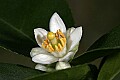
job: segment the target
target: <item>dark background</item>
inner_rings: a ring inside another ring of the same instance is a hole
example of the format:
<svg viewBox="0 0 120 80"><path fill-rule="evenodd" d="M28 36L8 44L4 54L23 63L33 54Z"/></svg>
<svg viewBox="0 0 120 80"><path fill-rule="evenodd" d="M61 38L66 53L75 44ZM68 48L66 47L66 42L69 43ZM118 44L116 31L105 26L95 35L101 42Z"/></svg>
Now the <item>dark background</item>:
<svg viewBox="0 0 120 80"><path fill-rule="evenodd" d="M83 35L80 45L80 53L81 53L88 49L87 48L91 45L100 37L104 34L111 30L114 27L118 26L120 23L120 0L65 0L67 1L69 5L75 21L75 25L77 26L81 26L82 24L83 28ZM23 56L19 56L14 54L9 54L9 56L4 53L7 51L1 50L0 57L0 62L15 63L22 64L29 67L33 67L35 65L31 60L30 58L27 58Z"/></svg>
<svg viewBox="0 0 120 80"><path fill-rule="evenodd" d="M101 36L112 29L114 27L118 26L120 23L120 0L67 0L67 2L68 2L72 12L76 25L77 26L78 26L82 25L83 27L83 32L84 30L81 46L81 50L84 51L96 40Z"/></svg>

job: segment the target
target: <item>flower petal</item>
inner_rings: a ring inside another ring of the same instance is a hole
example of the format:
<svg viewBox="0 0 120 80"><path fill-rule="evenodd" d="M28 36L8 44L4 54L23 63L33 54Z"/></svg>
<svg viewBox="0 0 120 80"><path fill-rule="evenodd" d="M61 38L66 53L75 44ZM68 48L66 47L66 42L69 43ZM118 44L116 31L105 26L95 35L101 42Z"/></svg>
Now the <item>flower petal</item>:
<svg viewBox="0 0 120 80"><path fill-rule="evenodd" d="M50 21L50 26L49 24L50 28L49 26L51 32L57 33L55 32L59 29L64 33L66 33L66 29L65 25L63 21L57 13L55 12L51 18Z"/></svg>
<svg viewBox="0 0 120 80"><path fill-rule="evenodd" d="M68 68L71 68L70 64L65 62L58 62L56 65L56 70L60 70Z"/></svg>
<svg viewBox="0 0 120 80"><path fill-rule="evenodd" d="M37 48L32 48L31 52L30 53L31 57L33 57L39 54L43 54L48 52L42 48L36 47Z"/></svg>
<svg viewBox="0 0 120 80"><path fill-rule="evenodd" d="M79 27L71 31L69 36L67 40L67 47L68 51L71 51L77 44L78 46L79 41L81 40L82 34L82 27Z"/></svg>
<svg viewBox="0 0 120 80"><path fill-rule="evenodd" d="M35 69L43 71L50 72L55 71L55 69L41 64L37 64L35 67Z"/></svg>
<svg viewBox="0 0 120 80"><path fill-rule="evenodd" d="M36 69L43 71L47 71L47 67L43 65L39 64L38 63L35 67L35 69Z"/></svg>
<svg viewBox="0 0 120 80"><path fill-rule="evenodd" d="M41 47L43 40L45 40L48 32L44 29L40 28L36 28L35 30L34 28L34 32L35 38L39 46Z"/></svg>
<svg viewBox="0 0 120 80"><path fill-rule="evenodd" d="M60 58L59 57L59 61L62 61L67 62L74 57L75 53L76 52L71 52L67 53L64 57Z"/></svg>
<svg viewBox="0 0 120 80"><path fill-rule="evenodd" d="M48 53L43 53L45 54L39 54L33 57L32 60L33 61L36 63L45 64L50 64L55 62L58 61L58 58L54 57L52 54Z"/></svg>
<svg viewBox="0 0 120 80"><path fill-rule="evenodd" d="M68 29L66 35L67 33L67 37L68 39L71 34L75 29L76 28L72 27Z"/></svg>
<svg viewBox="0 0 120 80"><path fill-rule="evenodd" d="M68 29L66 33L67 43L68 41L68 40L71 34L75 29L76 28L72 27Z"/></svg>

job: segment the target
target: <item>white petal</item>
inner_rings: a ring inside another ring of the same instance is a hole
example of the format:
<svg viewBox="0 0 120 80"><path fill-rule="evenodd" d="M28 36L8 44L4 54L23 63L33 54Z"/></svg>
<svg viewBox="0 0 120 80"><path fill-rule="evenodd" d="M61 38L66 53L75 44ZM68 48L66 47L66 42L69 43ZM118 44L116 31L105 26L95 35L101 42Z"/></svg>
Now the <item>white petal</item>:
<svg viewBox="0 0 120 80"><path fill-rule="evenodd" d="M34 29L34 32L35 38L39 46L41 47L43 40L45 40L48 32L44 29L40 28L36 28L38 29Z"/></svg>
<svg viewBox="0 0 120 80"><path fill-rule="evenodd" d="M76 28L72 27L68 29L66 33L66 35L67 43L69 43L70 39L69 41L70 37L70 36L75 29ZM67 47L68 49L69 44L67 44Z"/></svg>
<svg viewBox="0 0 120 80"><path fill-rule="evenodd" d="M36 47L38 48L32 48L31 52L30 53L31 57L33 57L39 54L43 54L48 52L42 48Z"/></svg>
<svg viewBox="0 0 120 80"><path fill-rule="evenodd" d="M38 63L35 67L35 69L36 69L43 71L47 71L47 67L43 65L39 64Z"/></svg>
<svg viewBox="0 0 120 80"><path fill-rule="evenodd" d="M49 24L50 28L50 31L56 33L56 32L59 28L63 33L66 33L66 28L64 23L58 14L55 12L51 18L50 21L50 26Z"/></svg>
<svg viewBox="0 0 120 80"><path fill-rule="evenodd" d="M70 64L65 62L58 62L56 65L56 70L60 70L68 68L71 68Z"/></svg>
<svg viewBox="0 0 120 80"><path fill-rule="evenodd" d="M50 72L55 71L55 69L50 67L44 66L46 65L38 64L35 66L35 69L43 71Z"/></svg>
<svg viewBox="0 0 120 80"><path fill-rule="evenodd" d="M76 52L71 52L67 53L64 57L60 58L59 57L59 61L62 61L67 62L74 57L75 53Z"/></svg>
<svg viewBox="0 0 120 80"><path fill-rule="evenodd" d="M58 58L55 57L49 53L45 53L43 54L39 54L33 57L32 60L33 61L36 63L45 64L50 64L55 62L58 61Z"/></svg>
<svg viewBox="0 0 120 80"><path fill-rule="evenodd" d="M72 27L68 29L66 35L67 33L67 37L68 39L71 34L75 29L76 28Z"/></svg>
<svg viewBox="0 0 120 80"><path fill-rule="evenodd" d="M66 54L66 45L63 50L60 52L54 52L50 53L54 55L54 56L59 58L65 56Z"/></svg>
<svg viewBox="0 0 120 80"><path fill-rule="evenodd" d="M69 37L67 43L68 51L71 51L77 44L78 46L79 41L81 40L82 34L82 27L79 27L77 28L73 31L72 32Z"/></svg>

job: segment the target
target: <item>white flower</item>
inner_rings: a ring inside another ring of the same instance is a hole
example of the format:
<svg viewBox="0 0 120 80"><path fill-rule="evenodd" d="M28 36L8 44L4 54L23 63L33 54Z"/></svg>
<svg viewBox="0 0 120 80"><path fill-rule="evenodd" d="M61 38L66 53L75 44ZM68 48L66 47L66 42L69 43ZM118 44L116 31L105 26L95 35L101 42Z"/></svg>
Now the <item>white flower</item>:
<svg viewBox="0 0 120 80"><path fill-rule="evenodd" d="M66 28L64 23L60 17L57 13L54 13L50 20L50 22L49 26L50 32L49 32L44 29L40 28L34 29L35 38L37 42L40 47L34 48L31 50L30 54L32 58L32 62L33 61L36 63L38 63L35 68L36 69L44 71L50 70L49 69L46 65L49 64L53 64L51 63L57 62L56 66L56 70L64 69L69 68L71 67L68 61L72 59L77 51L78 50L79 42L81 38L82 34L82 27L74 28L75 27L69 28L66 32Z"/></svg>

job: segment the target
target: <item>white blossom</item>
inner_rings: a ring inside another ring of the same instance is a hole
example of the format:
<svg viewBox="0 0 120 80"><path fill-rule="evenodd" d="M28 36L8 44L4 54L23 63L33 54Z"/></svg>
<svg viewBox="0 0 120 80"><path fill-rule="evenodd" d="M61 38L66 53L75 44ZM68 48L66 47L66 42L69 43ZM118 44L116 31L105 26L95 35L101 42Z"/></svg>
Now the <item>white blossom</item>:
<svg viewBox="0 0 120 80"><path fill-rule="evenodd" d="M46 31L45 29L39 28L34 29L34 32L35 38L37 42L40 47L34 48L31 50L30 54L32 58L32 62L33 61L36 63L38 63L35 68L36 69L44 71L47 71L48 70L47 66L44 65L51 64L57 62L56 66L56 70L59 70L69 68L71 67L68 61L72 59L77 51L78 49L80 39L81 41L82 33L82 27L73 28L75 27L69 28L67 31L65 25L63 21L57 13L55 12L51 18L50 21L49 27L50 31Z"/></svg>

